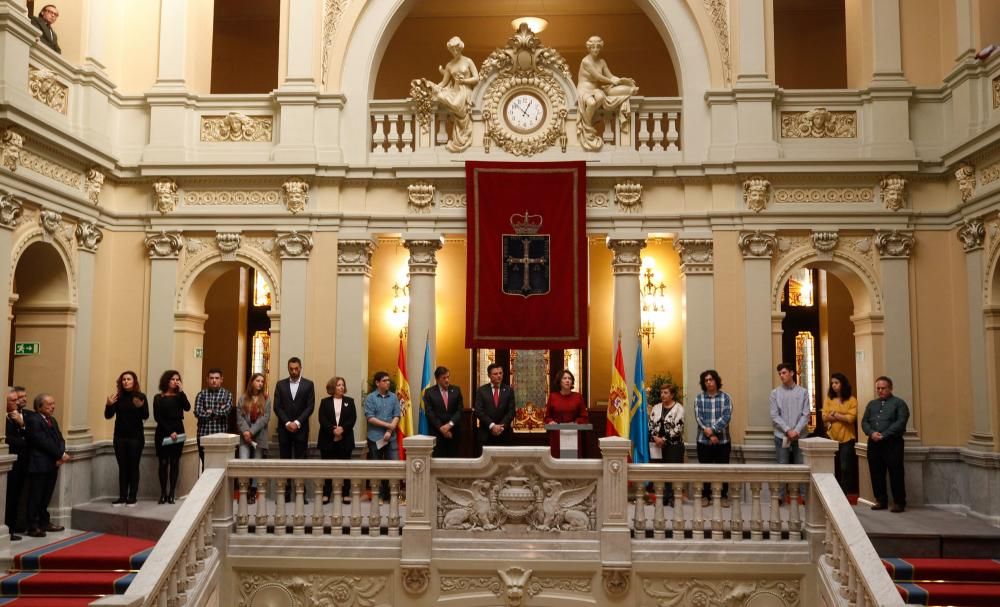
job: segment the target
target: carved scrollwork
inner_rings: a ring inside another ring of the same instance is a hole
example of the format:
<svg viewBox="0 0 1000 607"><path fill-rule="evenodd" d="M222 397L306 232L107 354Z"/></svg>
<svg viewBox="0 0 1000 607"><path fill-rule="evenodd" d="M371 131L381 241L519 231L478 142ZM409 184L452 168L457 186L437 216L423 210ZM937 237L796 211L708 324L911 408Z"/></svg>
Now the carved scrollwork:
<svg viewBox="0 0 1000 607"><path fill-rule="evenodd" d="M443 244L443 240L437 239L435 240L403 240L403 246L409 250L408 270L411 275L418 274L435 275L437 266L436 251L442 248Z"/></svg>
<svg viewBox="0 0 1000 607"><path fill-rule="evenodd" d="M727 0L704 0L704 5L712 20L720 50L723 66L724 77L726 84L731 84L732 80L732 66L728 25L728 11Z"/></svg>
<svg viewBox="0 0 1000 607"><path fill-rule="evenodd" d="M297 214L305 210L308 200L308 194L310 187L306 181L298 177L292 177L285 181L282 185L285 197L285 204L289 212L293 214Z"/></svg>
<svg viewBox="0 0 1000 607"><path fill-rule="evenodd" d="M873 188L869 187L781 187L774 190L774 200L779 203L869 203L874 201L875 197Z"/></svg>
<svg viewBox="0 0 1000 607"><path fill-rule="evenodd" d="M986 234L985 225L981 220L975 219L964 221L957 233L957 237L961 242L965 252L971 252L982 248Z"/></svg>
<svg viewBox="0 0 1000 607"><path fill-rule="evenodd" d="M881 180L880 185L882 200L887 209L893 211L899 211L905 204L905 194L906 180L902 177L898 175L890 175Z"/></svg>
<svg viewBox="0 0 1000 607"><path fill-rule="evenodd" d="M271 607L277 605L292 607L304 607L316 605L335 605L339 607L365 607L384 606L392 603L387 588L388 584L386 576L366 575L328 575L322 574L304 575L291 572L244 572L238 574L239 596L238 607Z"/></svg>
<svg viewBox="0 0 1000 607"><path fill-rule="evenodd" d="M954 174L959 188L962 201L967 201L974 196L976 185L976 181L975 166L970 163L964 162L959 165Z"/></svg>
<svg viewBox="0 0 1000 607"><path fill-rule="evenodd" d="M24 211L22 203L9 194L4 192L0 192L0 226L10 229L16 227Z"/></svg>
<svg viewBox="0 0 1000 607"><path fill-rule="evenodd" d="M178 188L177 183L172 179L164 177L158 179L153 183L154 195L154 208L163 215L173 211L177 207L178 197L177 192Z"/></svg>
<svg viewBox="0 0 1000 607"><path fill-rule="evenodd" d="M99 204L99 196L105 180L104 174L97 167L92 167L85 172L85 191L90 202L95 205Z"/></svg>
<svg viewBox="0 0 1000 607"><path fill-rule="evenodd" d="M12 128L7 128L0 131L0 164L12 172L16 171L20 158L21 151L23 146L23 137Z"/></svg>
<svg viewBox="0 0 1000 607"><path fill-rule="evenodd" d="M737 243L744 258L770 258L774 253L777 243L774 234L763 232L758 230L753 232L742 232Z"/></svg>
<svg viewBox="0 0 1000 607"><path fill-rule="evenodd" d="M992 80L992 105L993 109L1000 109L1000 75Z"/></svg>
<svg viewBox="0 0 1000 607"><path fill-rule="evenodd" d="M338 245L338 274L361 274L370 276L372 256L377 246L372 240L362 239L364 240L339 240Z"/></svg>
<svg viewBox="0 0 1000 607"><path fill-rule="evenodd" d="M912 232L892 230L887 232L883 231L877 231L874 238L875 245L879 255L883 258L905 258L910 256L915 242Z"/></svg>
<svg viewBox="0 0 1000 607"><path fill-rule="evenodd" d="M1000 179L1000 162L996 162L982 169L979 180L982 185L988 185Z"/></svg>
<svg viewBox="0 0 1000 607"><path fill-rule="evenodd" d="M588 192L586 204L587 208L610 208L610 198L607 192L601 191L603 192Z"/></svg>
<svg viewBox="0 0 1000 607"><path fill-rule="evenodd" d="M429 212L433 202L436 190L434 185L426 182L419 182L407 186L408 202L410 206L419 212Z"/></svg>
<svg viewBox="0 0 1000 607"><path fill-rule="evenodd" d="M281 192L277 190L261 189L229 190L185 190L183 199L185 206L261 206L276 205L282 202Z"/></svg>
<svg viewBox="0 0 1000 607"><path fill-rule="evenodd" d="M46 209L42 209L39 214L39 222L47 236L57 236L62 223L62 216L59 212Z"/></svg>
<svg viewBox="0 0 1000 607"><path fill-rule="evenodd" d="M216 245L221 254L223 259L228 260L235 258L235 254L239 248L241 243L241 234L233 232L219 233L216 236Z"/></svg>
<svg viewBox="0 0 1000 607"><path fill-rule="evenodd" d="M712 239L686 239L682 238L675 241L673 246L680 256L681 262L681 273L686 274L712 274L714 267L714 243Z"/></svg>
<svg viewBox="0 0 1000 607"><path fill-rule="evenodd" d="M499 597L503 595L508 605L519 605L525 594L531 599L548 590L553 590L590 596L592 591L590 577L541 576L533 574L533 571L517 567L511 567L504 570L498 570L496 575L468 576L441 576L439 586L441 594L450 595L480 592L487 592Z"/></svg>
<svg viewBox="0 0 1000 607"><path fill-rule="evenodd" d="M630 586L631 576L630 570L618 568L602 568L602 580L605 591L608 595L617 597L627 594Z"/></svg>
<svg viewBox="0 0 1000 607"><path fill-rule="evenodd" d="M803 112L781 112L781 137L786 138L853 138L857 136L857 113L853 111L839 111L831 112L823 107L819 107Z"/></svg>
<svg viewBox="0 0 1000 607"><path fill-rule="evenodd" d="M467 208L467 195L464 193L442 193L440 203L440 208Z"/></svg>
<svg viewBox="0 0 1000 607"><path fill-rule="evenodd" d="M95 252L103 238L103 233L94 222L85 222L81 221L76 227L75 232L75 236L78 246L85 250Z"/></svg>
<svg viewBox="0 0 1000 607"><path fill-rule="evenodd" d="M630 180L621 183L615 184L614 188L615 196L615 203L628 212L637 210L641 206L643 189L642 184Z"/></svg>
<svg viewBox="0 0 1000 607"><path fill-rule="evenodd" d="M327 81L329 67L329 56L337 30L343 17L344 12L349 0L325 0L324 5L323 38L322 66L321 83L324 87Z"/></svg>
<svg viewBox="0 0 1000 607"><path fill-rule="evenodd" d="M313 240L310 234L291 231L292 232L280 234L276 237L275 242L279 250L282 257L308 257L313 247Z"/></svg>
<svg viewBox="0 0 1000 607"><path fill-rule="evenodd" d="M811 236L812 245L815 250L822 253L832 253L837 247L839 239L839 235L837 231L814 231Z"/></svg>
<svg viewBox="0 0 1000 607"><path fill-rule="evenodd" d="M147 235L144 241L148 254L151 258L165 258L178 257L182 250L184 244L184 240L181 232L169 232L162 230L158 233Z"/></svg>
<svg viewBox="0 0 1000 607"><path fill-rule="evenodd" d="M424 565L416 566L409 566L403 565L401 569L402 584L405 591L410 594L417 595L423 594L427 590L430 580L430 568Z"/></svg>
<svg viewBox="0 0 1000 607"><path fill-rule="evenodd" d="M643 592L661 607L686 607L690 605L717 605L721 607L740 607L750 604L755 596L768 595L778 600L786 607L799 607L801 603L800 582L795 579L747 581L677 578L651 580L643 579Z"/></svg>
<svg viewBox="0 0 1000 607"><path fill-rule="evenodd" d="M273 116L249 116L245 114L236 112L230 112L224 116L201 116L201 142L268 142L272 140L273 132Z"/></svg>
<svg viewBox="0 0 1000 607"><path fill-rule="evenodd" d="M29 66L28 90L32 98L42 103L55 111L65 114L67 110L69 87L59 81L55 73L48 69Z"/></svg>
<svg viewBox="0 0 1000 607"><path fill-rule="evenodd" d="M771 186L770 181L760 176L754 176L743 182L743 193L744 201L748 209L758 214L765 209L769 200Z"/></svg>

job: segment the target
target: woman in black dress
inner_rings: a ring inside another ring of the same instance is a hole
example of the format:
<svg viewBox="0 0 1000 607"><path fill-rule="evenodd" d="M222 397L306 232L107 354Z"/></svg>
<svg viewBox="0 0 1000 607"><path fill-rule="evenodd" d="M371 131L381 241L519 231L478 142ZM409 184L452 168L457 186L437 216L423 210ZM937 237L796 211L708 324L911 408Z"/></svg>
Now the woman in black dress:
<svg viewBox="0 0 1000 607"><path fill-rule="evenodd" d="M183 416L185 411L191 411L191 404L182 389L181 375L175 370L167 370L161 376L159 383L160 394L155 396L153 404L154 418L157 423L155 431L155 448L159 464L159 478L161 493L158 503L174 503L176 487L178 479L180 459L185 441Z"/></svg>
<svg viewBox="0 0 1000 607"><path fill-rule="evenodd" d="M353 399L346 395L346 379L338 376L328 380L326 388L329 396L321 400L318 414L320 426L317 443L322 459L333 459L350 460L355 445L353 432L357 417L357 410ZM324 482L323 503L328 503L332 494L332 481L328 479ZM346 503L350 498L350 481L345 478L341 490L341 496Z"/></svg>
<svg viewBox="0 0 1000 607"><path fill-rule="evenodd" d="M116 392L107 398L104 414L106 419L115 418L113 441L116 458L119 470L119 497L111 504L115 506L123 505L135 506L137 501L140 462L144 444L143 421L149 418L149 406L146 396L141 391L137 375L132 371L124 371L116 381Z"/></svg>

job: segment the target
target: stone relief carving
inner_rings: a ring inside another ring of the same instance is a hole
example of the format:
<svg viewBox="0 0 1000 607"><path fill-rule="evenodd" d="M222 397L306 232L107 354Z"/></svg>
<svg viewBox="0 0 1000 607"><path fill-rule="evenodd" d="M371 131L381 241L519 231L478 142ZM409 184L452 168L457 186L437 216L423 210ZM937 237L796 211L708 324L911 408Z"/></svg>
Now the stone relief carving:
<svg viewBox="0 0 1000 607"><path fill-rule="evenodd" d="M467 208L467 195L464 193L442 193L439 206L442 208Z"/></svg>
<svg viewBox="0 0 1000 607"><path fill-rule="evenodd" d="M640 253L642 249L646 247L646 241L637 239L612 239L607 241L607 245L613 254L613 259L612 263L613 273L633 273L638 274L641 264L641 258Z"/></svg>
<svg viewBox="0 0 1000 607"><path fill-rule="evenodd" d="M410 184L407 188L408 198L408 202L410 206L419 212L429 212L434 200L435 190L435 185L424 182L418 183Z"/></svg>
<svg viewBox="0 0 1000 607"><path fill-rule="evenodd" d="M265 206L281 204L282 193L278 190L253 190L184 190L184 206Z"/></svg>
<svg viewBox="0 0 1000 607"><path fill-rule="evenodd" d="M404 566L401 567L402 583L405 591L411 594L418 595L423 594L427 590L430 580L430 570L428 566Z"/></svg>
<svg viewBox="0 0 1000 607"><path fill-rule="evenodd" d="M92 222L81 221L76 227L75 234L76 240L79 247L89 251L96 252L99 244L103 239L103 234L96 224Z"/></svg>
<svg viewBox="0 0 1000 607"><path fill-rule="evenodd" d="M191 254L196 254L205 249L207 245L202 239L196 238L186 238L185 241L186 246L185 247L186 251Z"/></svg>
<svg viewBox="0 0 1000 607"><path fill-rule="evenodd" d="M884 258L890 258L909 257L915 242L912 232L901 231L897 230L886 231L876 231L874 239L875 246L880 256Z"/></svg>
<svg viewBox="0 0 1000 607"><path fill-rule="evenodd" d="M239 249L241 242L241 234L233 232L227 232L216 234L216 244L218 249L222 255L223 259L231 259L235 257L235 253Z"/></svg>
<svg viewBox="0 0 1000 607"><path fill-rule="evenodd" d="M305 210L308 200L308 194L310 187L306 181L298 177L291 177L282 184L282 188L285 196L285 204L289 212L293 214L297 214Z"/></svg>
<svg viewBox="0 0 1000 607"><path fill-rule="evenodd" d="M587 192L587 200L586 204L587 208L610 208L610 196L605 192Z"/></svg>
<svg viewBox="0 0 1000 607"><path fill-rule="evenodd" d="M548 532L585 531L594 529L596 516L596 482L569 480L543 480L538 473L518 462L488 479L464 479L451 482L438 481L438 528L453 530L503 531L506 525L524 525L527 530Z"/></svg>
<svg viewBox="0 0 1000 607"><path fill-rule="evenodd" d="M969 252L982 248L986 234L985 225L981 220L975 219L964 221L957 233L957 237L961 241L964 251Z"/></svg>
<svg viewBox="0 0 1000 607"><path fill-rule="evenodd" d="M992 80L992 105L993 109L1000 109L1000 75Z"/></svg>
<svg viewBox="0 0 1000 607"><path fill-rule="evenodd" d="M673 248L679 253L681 261L681 272L685 274L708 274L713 272L714 266L714 243L712 239L679 239L674 242Z"/></svg>
<svg viewBox="0 0 1000 607"><path fill-rule="evenodd" d="M184 242L181 232L169 232L162 230L158 233L147 235L144 241L148 254L151 258L160 257L177 257L181 252Z"/></svg>
<svg viewBox="0 0 1000 607"><path fill-rule="evenodd" d="M279 234L274 241L278 248L282 257L308 257L313 247L313 240L310 234L292 231L288 233Z"/></svg>
<svg viewBox="0 0 1000 607"><path fill-rule="evenodd" d="M386 576L368 575L345 576L317 574L307 575L288 572L250 572L244 571L239 574L239 598L238 607L308 607L323 605L335 605L339 607L379 607L392 605Z"/></svg>
<svg viewBox="0 0 1000 607"><path fill-rule="evenodd" d="M781 112L781 137L786 138L853 138L857 136L857 113L853 111L839 111L831 112L821 106L805 112Z"/></svg>
<svg viewBox="0 0 1000 607"><path fill-rule="evenodd" d="M728 11L727 0L704 0L704 5L712 21L720 49L721 58L723 63L724 77L726 84L732 84L732 66L728 25Z"/></svg>
<svg viewBox="0 0 1000 607"><path fill-rule="evenodd" d="M869 203L875 200L874 188L855 187L785 187L774 189L774 200L779 203Z"/></svg>
<svg viewBox="0 0 1000 607"><path fill-rule="evenodd" d="M602 120L602 113L617 113L618 124L623 135L628 135L630 126L630 98L638 93L639 88L631 78L619 77L611 73L605 60L599 57L604 45L603 40L598 36L591 36L586 43L588 54L582 59L578 74L577 88L578 104L577 133L580 146L589 151L599 151L603 146L603 138L597 131L596 124Z"/></svg>
<svg viewBox="0 0 1000 607"><path fill-rule="evenodd" d="M525 590L524 588L533 571L530 569L525 569L518 567L511 567L504 570L498 570L498 575L504 584L506 592L505 596L507 607L518 607L522 606Z"/></svg>
<svg viewBox="0 0 1000 607"><path fill-rule="evenodd" d="M962 201L965 202L972 198L975 192L976 184L975 167L970 163L964 162L959 165L954 174L959 188Z"/></svg>
<svg viewBox="0 0 1000 607"><path fill-rule="evenodd" d="M522 605L525 593L531 599L547 590L552 590L587 595L591 595L591 579L587 577L562 577L533 575L532 571L517 567L511 567L505 570L498 570L496 576L441 576L439 588L442 594L460 594L485 591L498 596L504 595L508 605Z"/></svg>
<svg viewBox="0 0 1000 607"><path fill-rule="evenodd" d="M247 246L257 249L268 255L274 255L277 250L277 238L257 238L247 238L240 241Z"/></svg>
<svg viewBox="0 0 1000 607"><path fill-rule="evenodd" d="M832 253L837 247L839 239L839 234L835 231L814 231L811 236L812 245L815 250L822 253Z"/></svg>
<svg viewBox="0 0 1000 607"><path fill-rule="evenodd" d="M92 167L85 172L85 191L90 202L95 205L99 204L99 196L105 180L105 176L97 167Z"/></svg>
<svg viewBox="0 0 1000 607"><path fill-rule="evenodd" d="M0 193L0 225L9 229L16 227L20 218L24 211L22 203L16 199L11 195L7 193Z"/></svg>
<svg viewBox="0 0 1000 607"><path fill-rule="evenodd" d="M401 243L409 251L408 270L411 275L421 274L426 275L434 275L437 267L436 251L442 248L443 244L443 240L405 240Z"/></svg>
<svg viewBox="0 0 1000 607"><path fill-rule="evenodd" d="M614 188L615 196L615 203L627 212L634 211L638 209L641 205L642 200L643 186L639 183L630 180L624 182L615 184Z"/></svg>
<svg viewBox="0 0 1000 607"><path fill-rule="evenodd" d="M164 177L158 179L153 183L154 195L154 208L163 215L173 211L176 207L178 199L177 191L178 189L177 183L172 179Z"/></svg>
<svg viewBox="0 0 1000 607"><path fill-rule="evenodd" d="M775 236L771 233L762 232L758 230L753 232L741 232L738 242L739 249L744 257L771 257L774 253L776 242Z"/></svg>
<svg viewBox="0 0 1000 607"><path fill-rule="evenodd" d="M982 185L988 185L1000 179L1000 162L998 162L988 166L981 171L979 180Z"/></svg>
<svg viewBox="0 0 1000 607"><path fill-rule="evenodd" d="M769 595L779 600L787 607L798 607L800 603L800 580L782 580L739 581L678 578L650 580L643 579L643 590L646 596L655 599L658 607L686 607L690 605L709 605L721 607L742 607L749 604L754 597L762 595Z"/></svg>
<svg viewBox="0 0 1000 607"><path fill-rule="evenodd" d="M68 106L68 87L58 80L55 73L48 69L29 66L28 90L32 98L44 104L55 111L65 114Z"/></svg>
<svg viewBox="0 0 1000 607"><path fill-rule="evenodd" d="M62 221L62 215L58 212L46 209L40 210L39 219L39 223L47 235L52 236L58 235Z"/></svg>
<svg viewBox="0 0 1000 607"><path fill-rule="evenodd" d="M361 274L370 275L372 256L377 246L372 240L339 240L338 245L338 274Z"/></svg>
<svg viewBox="0 0 1000 607"><path fill-rule="evenodd" d="M419 124L423 132L427 132L430 116L436 107L444 107L452 118L452 131L446 146L449 152L462 152L472 145L472 97L473 89L480 79L478 70L474 62L463 55L464 43L457 35L448 40L447 47L453 58L444 66L437 67L443 78L437 85L425 79L416 79L411 82L410 95L415 106Z"/></svg>
<svg viewBox="0 0 1000 607"><path fill-rule="evenodd" d="M906 180L902 177L898 175L890 175L881 180L880 187L883 202L886 208L892 211L899 211L905 204L905 192Z"/></svg>
<svg viewBox="0 0 1000 607"><path fill-rule="evenodd" d="M631 573L629 569L605 568L602 571L602 581L606 593L611 596L623 596L628 593L631 579Z"/></svg>
<svg viewBox="0 0 1000 607"><path fill-rule="evenodd" d="M23 145L23 137L12 128L7 128L0 131L0 162L4 167L13 172L17 169L21 152Z"/></svg>
<svg viewBox="0 0 1000 607"><path fill-rule="evenodd" d="M324 7L323 36L322 70L321 79L321 84L325 86L328 77L329 67L329 56L337 30L343 17L344 11L348 4L348 0L325 0Z"/></svg>
<svg viewBox="0 0 1000 607"><path fill-rule="evenodd" d="M59 182L74 189L84 189L82 173L38 155L28 149L22 149L19 162L21 166L38 174Z"/></svg>
<svg viewBox="0 0 1000 607"><path fill-rule="evenodd" d="M205 142L272 142L273 130L273 116L249 116L245 114L236 112L230 112L224 116L201 116L201 134L200 141Z"/></svg>
<svg viewBox="0 0 1000 607"><path fill-rule="evenodd" d="M758 214L766 208L770 195L770 190L771 186L770 181L760 176L754 176L743 182L743 193L744 201L748 209Z"/></svg>

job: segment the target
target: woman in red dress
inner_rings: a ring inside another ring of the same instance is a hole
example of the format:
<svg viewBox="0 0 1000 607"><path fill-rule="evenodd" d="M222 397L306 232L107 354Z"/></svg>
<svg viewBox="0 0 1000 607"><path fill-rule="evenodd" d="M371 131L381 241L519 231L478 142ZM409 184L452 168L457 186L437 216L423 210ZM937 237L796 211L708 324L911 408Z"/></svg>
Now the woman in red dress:
<svg viewBox="0 0 1000 607"><path fill-rule="evenodd" d="M550 392L545 408L545 424L564 423L570 423L585 424L589 423L589 415L586 403L580 393L573 391L575 384L575 378L571 370L565 369L560 372L557 392ZM559 432L550 432L550 449L553 457L558 457L559 451Z"/></svg>

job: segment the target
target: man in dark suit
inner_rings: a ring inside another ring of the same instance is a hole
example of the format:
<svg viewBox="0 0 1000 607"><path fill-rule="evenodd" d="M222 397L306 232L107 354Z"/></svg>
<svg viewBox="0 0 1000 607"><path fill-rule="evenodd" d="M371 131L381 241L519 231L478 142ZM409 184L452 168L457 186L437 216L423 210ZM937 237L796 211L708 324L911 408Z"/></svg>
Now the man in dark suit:
<svg viewBox="0 0 1000 607"><path fill-rule="evenodd" d="M20 499L24 489L27 471L28 454L26 420L20 411L19 402L19 394L16 388L9 388L6 395L6 440L11 454L17 456L17 460L13 464L7 479L5 522L9 530L11 540L16 541L23 538L15 533L17 529Z"/></svg>
<svg viewBox="0 0 1000 607"><path fill-rule="evenodd" d="M302 366L299 357L292 357L287 364L289 376L277 382L274 393L274 411L279 420L278 431L280 458L285 459L306 459L309 433L309 420L315 408L315 396L314 385L312 381L301 377Z"/></svg>
<svg viewBox="0 0 1000 607"><path fill-rule="evenodd" d="M28 447L29 452L28 473L30 477L27 513L28 523L28 535L32 537L45 537L47 531L57 532L65 529L61 526L51 523L48 507L55 488L59 467L70 459L65 450L65 441L53 416L56 402L51 395L41 393L34 398L34 408L38 415L27 417Z"/></svg>
<svg viewBox="0 0 1000 607"><path fill-rule="evenodd" d="M458 456L460 428L463 405L462 394L458 387L450 385L450 372L446 367L440 366L434 371L436 385L425 390L423 397L424 408L430 430L436 441L433 453L434 457L454 458Z"/></svg>
<svg viewBox="0 0 1000 607"><path fill-rule="evenodd" d="M491 382L478 388L474 404L474 411L479 423L477 433L480 443L485 446L510 444L512 433L512 424L516 410L516 404L514 392L509 386L501 384L504 373L502 365L495 363L486 368Z"/></svg>
<svg viewBox="0 0 1000 607"><path fill-rule="evenodd" d="M37 17L31 17L31 21L41 32L40 40L47 46L56 52L61 54L61 48L59 47L57 35L52 26L59 17L59 11L54 5L48 4L43 7Z"/></svg>

